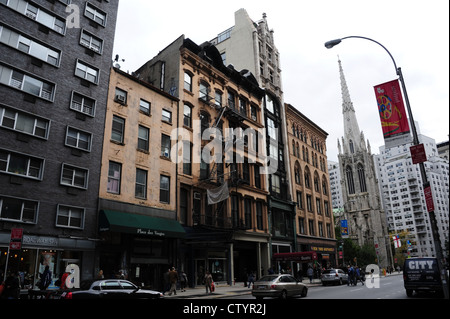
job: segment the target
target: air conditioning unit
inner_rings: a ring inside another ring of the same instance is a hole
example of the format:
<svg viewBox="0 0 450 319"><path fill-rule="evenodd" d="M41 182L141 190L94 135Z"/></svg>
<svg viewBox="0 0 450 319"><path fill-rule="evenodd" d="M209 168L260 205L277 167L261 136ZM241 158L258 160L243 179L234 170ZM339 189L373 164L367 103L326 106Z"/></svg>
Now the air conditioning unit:
<svg viewBox="0 0 450 319"><path fill-rule="evenodd" d="M116 95L115 100L116 101L120 103L125 103L125 96L121 95Z"/></svg>

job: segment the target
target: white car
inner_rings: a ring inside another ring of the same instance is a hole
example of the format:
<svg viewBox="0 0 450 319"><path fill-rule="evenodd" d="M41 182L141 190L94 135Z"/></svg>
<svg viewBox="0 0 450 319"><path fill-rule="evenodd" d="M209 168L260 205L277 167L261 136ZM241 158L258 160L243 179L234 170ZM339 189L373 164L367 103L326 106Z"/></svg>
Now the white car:
<svg viewBox="0 0 450 319"><path fill-rule="evenodd" d="M321 281L324 286L330 283L333 284L337 284L341 285L348 282L348 276L343 270L339 269L326 269L328 270L324 270L321 277Z"/></svg>

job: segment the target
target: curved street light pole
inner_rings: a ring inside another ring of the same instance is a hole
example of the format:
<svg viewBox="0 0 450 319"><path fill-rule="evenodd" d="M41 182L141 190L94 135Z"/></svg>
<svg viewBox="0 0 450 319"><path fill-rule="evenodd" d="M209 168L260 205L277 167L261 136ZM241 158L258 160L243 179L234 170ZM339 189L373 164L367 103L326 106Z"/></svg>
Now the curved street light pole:
<svg viewBox="0 0 450 319"><path fill-rule="evenodd" d="M405 84L401 69L396 63L390 52L380 43L370 38L359 36L349 36L325 42L325 48L330 49L342 42L342 40L350 38L357 38L371 41L379 45L388 53L392 60L397 74L401 83L407 110L410 120L411 129L413 134L413 144L418 146L419 141L417 132L409 101ZM449 300L448 279L447 272L443 264L444 259L442 249L437 223L434 211L429 212L432 234L434 242L437 260L443 286L444 297ZM419 164L423 185L424 190L430 186L427 177L424 163L420 162Z"/></svg>

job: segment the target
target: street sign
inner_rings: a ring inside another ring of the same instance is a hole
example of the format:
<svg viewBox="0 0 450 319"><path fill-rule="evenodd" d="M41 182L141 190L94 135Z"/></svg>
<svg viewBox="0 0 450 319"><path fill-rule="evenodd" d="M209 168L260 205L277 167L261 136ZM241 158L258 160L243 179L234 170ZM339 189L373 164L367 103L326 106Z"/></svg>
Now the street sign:
<svg viewBox="0 0 450 319"><path fill-rule="evenodd" d="M412 158L413 165L414 164L422 163L427 161L426 153L425 151L424 144L419 144L410 147L410 151Z"/></svg>
<svg viewBox="0 0 450 319"><path fill-rule="evenodd" d="M22 228L15 228L11 229L10 243L9 248L10 246L10 250L20 250L22 246L23 230Z"/></svg>

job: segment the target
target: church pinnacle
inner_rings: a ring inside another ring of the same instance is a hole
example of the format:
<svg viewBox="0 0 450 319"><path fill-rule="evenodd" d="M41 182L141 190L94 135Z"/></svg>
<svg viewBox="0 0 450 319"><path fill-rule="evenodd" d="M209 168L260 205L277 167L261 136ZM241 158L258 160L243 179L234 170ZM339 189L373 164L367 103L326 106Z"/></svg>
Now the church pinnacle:
<svg viewBox="0 0 450 319"><path fill-rule="evenodd" d="M342 102L342 108L344 123L344 136L346 143L350 143L354 145L358 145L361 137L361 131L360 131L352 101L351 100L349 91L344 74L342 66L340 59L338 60L339 66L340 78L341 82Z"/></svg>

